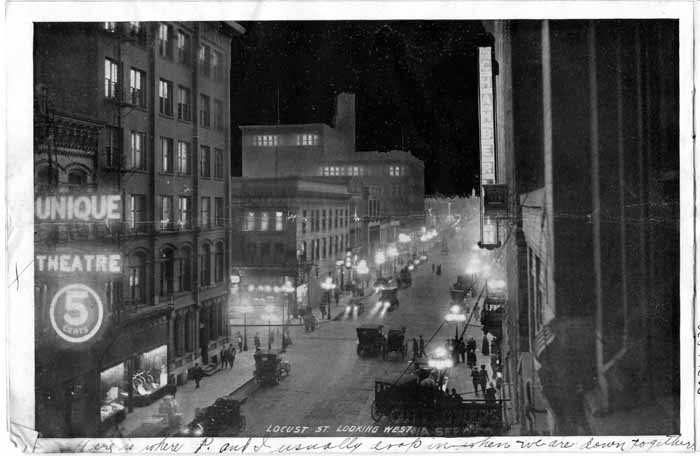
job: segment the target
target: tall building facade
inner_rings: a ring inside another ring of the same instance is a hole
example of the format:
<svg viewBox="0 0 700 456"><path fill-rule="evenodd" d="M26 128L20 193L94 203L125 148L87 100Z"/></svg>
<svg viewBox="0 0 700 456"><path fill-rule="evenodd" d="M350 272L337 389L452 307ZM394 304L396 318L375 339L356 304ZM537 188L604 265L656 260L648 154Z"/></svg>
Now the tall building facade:
<svg viewBox="0 0 700 456"><path fill-rule="evenodd" d="M45 93L47 119L64 111L74 118L89 119L89 130L98 132L89 152L62 152L73 162L65 168L70 191L88 192L95 189L120 196L120 222L109 231L110 248L121 256L121 271L110 278L106 288L108 321L106 332L88 347L80 345L66 351L46 343L52 339L37 337L37 429L45 436L100 435L137 407L148 403L187 380L187 371L196 363L208 364L227 340L229 241L227 231L229 212L230 158L229 83L232 37L244 31L237 23L199 22L123 23L108 22L73 24L37 24L35 28L35 82ZM42 150L35 148L37 188L61 192L63 163L43 158ZM48 310L51 292L37 300L37 322ZM144 388L140 378L148 378L151 388ZM42 146L52 154L56 146Z"/></svg>
<svg viewBox="0 0 700 456"><path fill-rule="evenodd" d="M504 228L502 254L507 262L508 305L502 349L507 379L511 383L516 413L523 434L671 434L679 432L679 198L679 153L678 22L625 20L621 21L500 21L484 23L494 39L491 43L498 73L494 75L497 162L508 188L509 227Z"/></svg>
<svg viewBox="0 0 700 456"><path fill-rule="evenodd" d="M350 207L350 240L348 247L359 258L364 258L371 267L375 267L373 259L378 251L383 251L397 242L399 232L418 233L425 223L423 206L424 188L424 164L406 151L364 152L355 150L355 95L341 92L337 98L333 126L322 124L270 125L242 126L242 157L244 178L275 177L293 176L321 178L328 182L346 185L351 196Z"/></svg>

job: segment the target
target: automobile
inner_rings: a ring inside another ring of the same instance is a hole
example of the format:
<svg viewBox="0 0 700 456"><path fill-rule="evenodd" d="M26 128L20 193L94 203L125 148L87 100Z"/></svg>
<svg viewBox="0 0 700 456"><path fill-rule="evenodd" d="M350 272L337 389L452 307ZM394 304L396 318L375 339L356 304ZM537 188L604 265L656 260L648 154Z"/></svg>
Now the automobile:
<svg viewBox="0 0 700 456"><path fill-rule="evenodd" d="M378 301L381 305L388 308L387 311L393 311L399 307L398 293L398 289L395 287L391 288L386 288L381 290L379 295Z"/></svg>
<svg viewBox="0 0 700 456"><path fill-rule="evenodd" d="M384 359L386 351L386 339L383 333L383 325L379 324L365 324L356 328L358 338L357 353L359 357L363 358L367 356L377 356L381 355Z"/></svg>
<svg viewBox="0 0 700 456"><path fill-rule="evenodd" d="M282 357L279 353L271 350L260 350L254 354L255 365L254 376L255 381L260 385L271 384L278 384L283 376L288 376L291 370L291 366L289 362Z"/></svg>
<svg viewBox="0 0 700 456"><path fill-rule="evenodd" d="M410 272L409 267L405 267L400 270L396 281L397 285L401 288L406 288L412 286L412 280Z"/></svg>
<svg viewBox="0 0 700 456"><path fill-rule="evenodd" d="M355 297L350 300L346 307L346 313L349 315L356 315L358 316L365 312L365 302L360 298Z"/></svg>
<svg viewBox="0 0 700 456"><path fill-rule="evenodd" d="M211 406L203 408L199 408L195 410L195 419L182 428L173 436L178 437L197 437L201 436L224 437L232 437L237 436L246 428L246 421L245 416L241 414L241 401L229 395L217 399Z"/></svg>
<svg viewBox="0 0 700 456"><path fill-rule="evenodd" d="M388 287L390 286L390 282L388 278L383 278L381 277L376 279L373 285L373 288L378 291Z"/></svg>
<svg viewBox="0 0 700 456"><path fill-rule="evenodd" d="M401 361L404 361L407 355L407 344L405 341L405 327L400 329L393 329L389 330L387 334L387 338L386 357L393 352L397 353L400 357Z"/></svg>

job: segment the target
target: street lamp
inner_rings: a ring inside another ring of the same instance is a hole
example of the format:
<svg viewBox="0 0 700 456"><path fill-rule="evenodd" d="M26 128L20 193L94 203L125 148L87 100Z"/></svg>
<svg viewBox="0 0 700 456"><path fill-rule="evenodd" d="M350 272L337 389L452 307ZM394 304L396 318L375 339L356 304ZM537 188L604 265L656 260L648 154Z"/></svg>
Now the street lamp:
<svg viewBox="0 0 700 456"><path fill-rule="evenodd" d="M330 307L331 301L330 294L333 289L337 286L332 282L332 277L329 275L321 284L321 288L325 291L327 304L327 318L330 319L331 312Z"/></svg>
<svg viewBox="0 0 700 456"><path fill-rule="evenodd" d="M378 278L381 278L382 272L382 266L386 260L386 259L385 255L383 251L379 250L375 255L375 263L377 264L378 268Z"/></svg>

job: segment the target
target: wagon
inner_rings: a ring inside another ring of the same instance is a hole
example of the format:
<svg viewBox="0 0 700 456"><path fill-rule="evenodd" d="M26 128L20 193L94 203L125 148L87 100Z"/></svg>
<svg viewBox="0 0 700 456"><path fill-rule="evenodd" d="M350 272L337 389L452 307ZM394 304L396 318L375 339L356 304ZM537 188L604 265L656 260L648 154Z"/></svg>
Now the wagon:
<svg viewBox="0 0 700 456"><path fill-rule="evenodd" d="M401 358L401 361L404 361L407 355L407 344L405 341L405 328L398 330L389 330L387 334L387 340L386 353L385 357L388 357L389 353L393 352L398 354Z"/></svg>
<svg viewBox="0 0 700 456"><path fill-rule="evenodd" d="M224 437L232 437L237 436L245 430L246 424L245 416L241 414L241 404L239 400L229 396L225 396L217 399L211 406L203 408L196 409L195 414L195 418L178 432L174 437L196 437L201 436Z"/></svg>
<svg viewBox="0 0 700 456"><path fill-rule="evenodd" d="M377 324L365 324L356 329L358 338L357 353L359 357L363 358L367 356L377 356L381 355L384 359L386 351L386 339L382 332L383 328L383 325Z"/></svg>
<svg viewBox="0 0 700 456"><path fill-rule="evenodd" d="M256 382L262 385L267 384L278 384L283 376L289 376L291 369L290 363L277 353L270 350L259 351L254 354L255 366L254 377Z"/></svg>

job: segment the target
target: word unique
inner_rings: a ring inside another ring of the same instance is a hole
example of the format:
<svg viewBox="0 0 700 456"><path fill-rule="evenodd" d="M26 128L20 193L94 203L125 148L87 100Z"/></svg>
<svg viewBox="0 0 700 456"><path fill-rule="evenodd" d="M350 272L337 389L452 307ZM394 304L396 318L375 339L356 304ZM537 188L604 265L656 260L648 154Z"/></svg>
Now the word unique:
<svg viewBox="0 0 700 456"><path fill-rule="evenodd" d="M80 255L76 254L44 255L36 255L36 263L38 272L60 272L64 273L83 272L88 272L121 273L121 254L84 254Z"/></svg>
<svg viewBox="0 0 700 456"><path fill-rule="evenodd" d="M121 195L95 195L85 196L63 195L61 196L46 196L38 197L35 201L35 212L37 219L41 220L64 221L79 220L83 221L112 220L119 220L121 217L121 210L120 206L121 200Z"/></svg>

